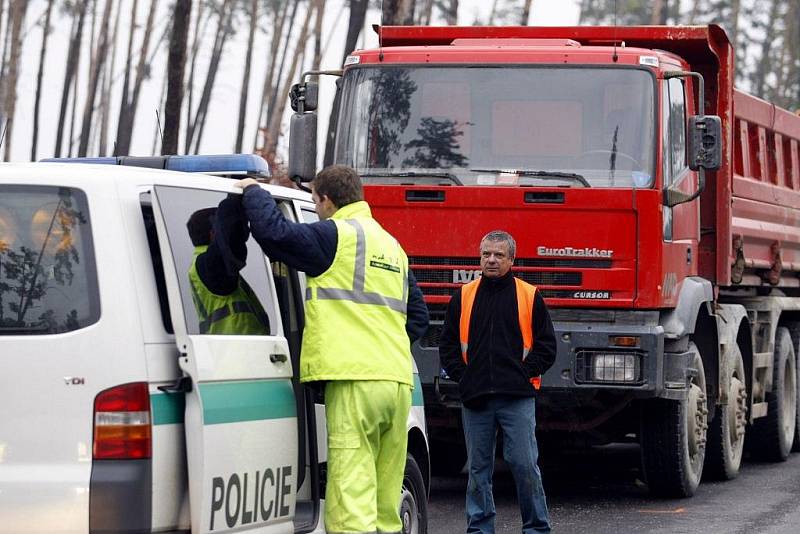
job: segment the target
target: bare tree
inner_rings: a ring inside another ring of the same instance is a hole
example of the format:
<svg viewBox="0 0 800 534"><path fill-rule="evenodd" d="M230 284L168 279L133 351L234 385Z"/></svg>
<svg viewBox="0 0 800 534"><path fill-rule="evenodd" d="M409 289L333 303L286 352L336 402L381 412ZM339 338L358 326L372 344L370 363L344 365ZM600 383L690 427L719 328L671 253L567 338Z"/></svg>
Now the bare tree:
<svg viewBox="0 0 800 534"><path fill-rule="evenodd" d="M186 111L186 133L184 141L185 145L184 152L188 154L190 150L191 140L189 132L192 127L194 104L193 106L195 70L200 46L207 29L211 16L211 10L205 10L206 4L202 2L198 5L197 15L195 19L191 48L189 54L190 62L188 78L186 85L186 98L187 102Z"/></svg>
<svg viewBox="0 0 800 534"><path fill-rule="evenodd" d="M112 89L114 85L114 74L116 71L116 61L118 42L120 20L122 11L122 5L118 5L116 11L111 49L110 55L111 59L103 76L100 107L101 114L99 131L98 136L98 156L104 156L107 154L108 132L110 114L110 97Z"/></svg>
<svg viewBox="0 0 800 534"><path fill-rule="evenodd" d="M521 12L520 23L521 25L526 26L529 24L530 14L532 6L532 0L523 0L522 13Z"/></svg>
<svg viewBox="0 0 800 534"><path fill-rule="evenodd" d="M137 64L135 77L130 98L128 101L124 85L117 131L117 141L116 154L121 155L129 154L141 86L144 80L149 73L149 66L148 55L153 29L154 20L159 0L151 0L150 7L143 32L141 48ZM126 78L128 78L131 59L129 55L126 67ZM131 32L133 32L135 24L135 18L131 23ZM133 35L129 39L129 52Z"/></svg>
<svg viewBox="0 0 800 534"><path fill-rule="evenodd" d="M276 94L283 95L288 95L289 87L294 82L295 74L297 69L299 58L307 42L310 22L315 10L312 6L307 12L303 25L298 36L294 50L292 63L282 84ZM273 159L276 150L278 139L280 135L280 125L287 98L284 97L279 100L268 125L265 149L267 156Z"/></svg>
<svg viewBox="0 0 800 534"><path fill-rule="evenodd" d="M9 16L12 21L11 28L11 44L7 74L2 78L5 85L5 114L6 118L4 148L4 162L10 159L17 94L16 93L22 44L24 21L29 2L20 1L12 2L9 11Z"/></svg>
<svg viewBox="0 0 800 534"><path fill-rule="evenodd" d="M312 70L319 70L321 61L322 49L322 23L326 4L326 0L316 0L316 15L314 31L315 40L314 45L314 55L312 63Z"/></svg>
<svg viewBox="0 0 800 534"><path fill-rule="evenodd" d="M113 5L113 0L106 0L100 26L100 34L98 38L97 49L93 55L93 59L90 71L90 78L84 105L82 123L78 153L78 157L85 157L87 154L92 126L92 120L95 108L95 102L97 90L107 54L109 42L108 36L111 12Z"/></svg>
<svg viewBox="0 0 800 534"><path fill-rule="evenodd" d="M459 4L459 0L435 0L436 7L441 11L447 25L457 25Z"/></svg>
<svg viewBox="0 0 800 534"><path fill-rule="evenodd" d="M238 153L242 151L242 147L249 88L251 67L251 62L253 51L253 47L258 19L258 0L252 0L248 16L250 20L248 36L248 40L240 97L236 139L234 151Z"/></svg>
<svg viewBox="0 0 800 534"><path fill-rule="evenodd" d="M266 131L266 127L261 127L267 108L268 102L272 95L273 81L275 74L275 66L277 62L281 37L283 33L283 29L288 15L288 1L281 2L278 0L272 0L271 2L274 18L279 22L273 29L270 48L269 63L265 72L257 122L258 126L255 137L254 144L254 151L260 151L258 146L260 134Z"/></svg>
<svg viewBox="0 0 800 534"><path fill-rule="evenodd" d="M341 61L344 62L345 58L355 49L357 41L363 27L366 16L366 12L368 7L368 0L350 0L350 14L347 33L345 43L344 53Z"/></svg>
<svg viewBox="0 0 800 534"><path fill-rule="evenodd" d="M67 110L72 89L75 80L79 62L80 51L83 35L83 27L89 0L80 0L74 5L73 20L73 25L70 42L68 48L66 65L58 123L56 133L56 140L54 152L55 157L60 157Z"/></svg>
<svg viewBox="0 0 800 534"><path fill-rule="evenodd" d="M42 24L42 43L40 49L36 88L34 102L33 127L30 159L34 162L37 158L38 132L41 94L42 84L44 72L44 66L49 35L51 30L50 23L54 0L48 0L44 20Z"/></svg>
<svg viewBox="0 0 800 534"><path fill-rule="evenodd" d="M173 15L173 25L170 39L167 75L167 94L164 109L164 129L161 154L165 155L177 153L178 147L180 124L180 118L184 89L184 80L188 39L188 31L191 18L192 0L176 0Z"/></svg>
<svg viewBox="0 0 800 534"><path fill-rule="evenodd" d="M414 23L415 0L383 0L382 4L381 25L410 25Z"/></svg>
<svg viewBox="0 0 800 534"><path fill-rule="evenodd" d="M767 96L767 78L773 71L773 60L772 47L776 37L776 26L781 5L781 0L770 0L769 13L763 23L763 38L761 44L761 55L752 77L752 89L755 95L763 98Z"/></svg>
<svg viewBox="0 0 800 534"><path fill-rule="evenodd" d="M198 107L193 120L187 132L188 140L195 145L194 152L198 153L206 120L212 92L219 66L226 42L232 31L232 19L234 7L234 0L224 0L219 12L219 21L205 82Z"/></svg>

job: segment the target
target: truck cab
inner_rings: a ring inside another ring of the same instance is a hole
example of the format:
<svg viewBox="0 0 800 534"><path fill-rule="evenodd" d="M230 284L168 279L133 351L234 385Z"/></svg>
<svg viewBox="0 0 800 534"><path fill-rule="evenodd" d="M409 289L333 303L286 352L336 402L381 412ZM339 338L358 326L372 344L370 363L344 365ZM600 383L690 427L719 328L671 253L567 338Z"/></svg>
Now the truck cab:
<svg viewBox="0 0 800 534"><path fill-rule="evenodd" d="M514 275L537 286L550 308L559 343L556 363L543 377L537 404L537 425L545 439L592 445L635 439L641 445L644 475L653 493L687 497L695 491L705 467L708 477L733 478L740 467L745 431L766 457L785 459L796 435L797 392L796 364L789 365L800 338L785 342L797 321L795 265L779 259L800 257L791 221L797 221L796 190L798 119L771 106L733 88L733 49L722 28L709 27L381 27L376 49L354 51L345 61L338 87L338 109L330 161L358 168L375 216L402 244L431 311L432 328L414 349L423 383L435 466L460 470L466 461L461 444L458 387L441 367L436 344L450 295L480 274L478 248L481 237L495 229L507 230L517 241ZM294 136L308 147L302 97L317 93L300 86ZM299 177L309 168L291 147ZM781 435L770 442L767 427Z"/></svg>
<svg viewBox="0 0 800 534"><path fill-rule="evenodd" d="M138 168L134 159L123 165L46 163L0 165L0 402L10 408L2 416L3 436L0 440L0 511L4 528L11 532L193 531L212 532L255 530L272 533L323 532L326 443L324 404L315 391L299 383L297 373L303 324L304 274L266 256L251 237L247 243L247 262L241 272L264 311L265 331L257 335L215 334L204 332L189 276L194 250L186 224L197 211L216 206L228 196L242 194L228 179L200 174ZM409 451L404 491L398 503L411 532L425 532L429 464L421 395L417 395L408 421ZM317 218L309 193L265 184L288 219L307 223Z"/></svg>

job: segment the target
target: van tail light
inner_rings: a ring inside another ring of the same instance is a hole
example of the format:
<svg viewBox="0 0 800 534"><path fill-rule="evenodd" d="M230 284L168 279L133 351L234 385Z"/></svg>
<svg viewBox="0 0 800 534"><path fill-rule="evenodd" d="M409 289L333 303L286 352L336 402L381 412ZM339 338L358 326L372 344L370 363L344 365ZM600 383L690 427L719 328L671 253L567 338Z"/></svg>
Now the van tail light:
<svg viewBox="0 0 800 534"><path fill-rule="evenodd" d="M152 451L151 430L151 415L149 391L147 382L138 382L117 386L100 392L94 400L94 430L93 459L142 459L151 458Z"/></svg>

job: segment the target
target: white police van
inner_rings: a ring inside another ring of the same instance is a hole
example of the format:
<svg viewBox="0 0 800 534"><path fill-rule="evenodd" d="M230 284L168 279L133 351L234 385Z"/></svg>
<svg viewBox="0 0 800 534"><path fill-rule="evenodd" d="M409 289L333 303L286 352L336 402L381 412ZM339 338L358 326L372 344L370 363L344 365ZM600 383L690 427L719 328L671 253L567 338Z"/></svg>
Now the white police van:
<svg viewBox="0 0 800 534"><path fill-rule="evenodd" d="M269 336L201 335L187 276L193 249L185 224L195 210L217 205L227 194L240 194L230 180L202 175L128 167L130 161L120 166L46 163L0 165L0 532L216 532L254 530L266 533L324 532L325 428L323 404L296 377L303 322L304 274L266 257L251 237L244 275L269 316ZM426 533L429 461L421 393L417 386L408 426L408 460L400 504L405 532ZM266 185L288 219L311 222L317 218L308 193ZM212 168L197 160L193 171Z"/></svg>

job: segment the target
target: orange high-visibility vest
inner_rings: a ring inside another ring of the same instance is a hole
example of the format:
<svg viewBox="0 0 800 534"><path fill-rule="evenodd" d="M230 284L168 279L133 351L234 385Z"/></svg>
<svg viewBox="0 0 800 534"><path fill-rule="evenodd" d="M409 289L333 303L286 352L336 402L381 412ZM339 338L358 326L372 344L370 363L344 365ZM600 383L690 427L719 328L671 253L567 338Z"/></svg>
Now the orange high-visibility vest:
<svg viewBox="0 0 800 534"><path fill-rule="evenodd" d="M525 360L533 346L534 341L532 327L534 299L536 287L514 277L518 310L518 319L523 342L523 348L522 359ZM460 341L463 362L468 363L467 355L470 319L475 298L481 279L479 278L461 287ZM532 386L538 390L541 384L541 377L537 376L530 379Z"/></svg>

